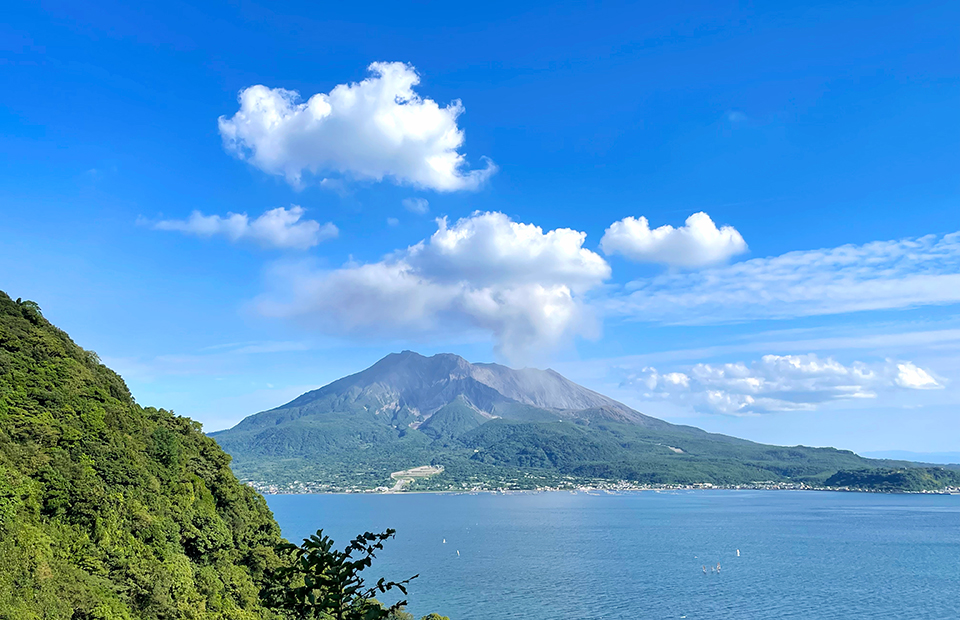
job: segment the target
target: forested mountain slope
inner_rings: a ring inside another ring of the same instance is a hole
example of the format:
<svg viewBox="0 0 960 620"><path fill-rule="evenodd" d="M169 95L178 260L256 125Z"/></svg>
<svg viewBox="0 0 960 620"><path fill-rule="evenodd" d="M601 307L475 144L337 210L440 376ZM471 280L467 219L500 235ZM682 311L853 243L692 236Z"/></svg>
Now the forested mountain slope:
<svg viewBox="0 0 960 620"><path fill-rule="evenodd" d="M14 301L0 291L0 620L55 620L212 619L251 620L275 617L261 606L259 596L265 572L278 561L273 548L281 541L280 531L262 497L237 481L230 469L230 458L192 421L161 409L144 408L135 403L122 379L43 318L35 303Z"/></svg>

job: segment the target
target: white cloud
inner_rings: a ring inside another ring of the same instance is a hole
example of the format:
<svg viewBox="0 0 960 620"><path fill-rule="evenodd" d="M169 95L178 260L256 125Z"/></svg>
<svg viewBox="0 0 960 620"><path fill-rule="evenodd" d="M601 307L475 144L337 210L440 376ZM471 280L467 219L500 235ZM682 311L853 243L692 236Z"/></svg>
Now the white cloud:
<svg viewBox="0 0 960 620"><path fill-rule="evenodd" d="M651 230L646 217L628 217L612 224L606 231L599 244L606 255L621 254L634 261L655 262L680 267L699 267L724 261L747 250L747 245L738 231L730 226L717 227L711 218L704 212L698 212L687 218L684 226L677 228L667 225Z"/></svg>
<svg viewBox="0 0 960 620"><path fill-rule="evenodd" d="M387 221L388 226L393 227L399 226L400 222L399 219L392 217L388 217L386 221Z"/></svg>
<svg viewBox="0 0 960 620"><path fill-rule="evenodd" d="M219 128L226 149L267 173L281 175L294 186L301 185L303 173L338 173L351 178L381 180L388 177L398 183L442 191L477 189L497 168L487 159L485 169L468 170L464 155L459 152L464 142L464 132L457 126L457 119L464 109L459 99L442 108L434 100L421 98L414 90L420 79L413 66L397 62L377 62L368 66L372 76L358 83L337 85L328 93L317 93L302 103L298 92L257 85L245 89L239 94L240 109L232 118L220 117Z"/></svg>
<svg viewBox="0 0 960 620"><path fill-rule="evenodd" d="M445 217L437 220L438 229L429 240L410 247L406 260L420 272L438 281L451 282L466 280L481 286L497 286L507 282L515 284L542 284L548 286L563 285L578 293L593 288L611 276L610 266L597 254L582 247L587 234L569 229L557 229L544 233L539 226L514 222L503 213L475 213L450 227Z"/></svg>
<svg viewBox="0 0 960 620"><path fill-rule="evenodd" d="M642 320L678 323L712 323L758 319L776 319L959 303L960 299L960 232L941 236L930 236L809 251L797 251L770 258L760 258L694 272L668 273L629 284L630 294L609 301L610 312Z"/></svg>
<svg viewBox="0 0 960 620"><path fill-rule="evenodd" d="M513 360L522 359L577 335L588 336L595 334L596 324L581 297L610 277L610 268L599 255L582 247L586 234L566 228L545 232L536 225L517 223L501 213L476 213L450 226L445 218L438 219L438 230L430 238L375 263L347 265L339 269L323 271L288 264L276 266L271 275L275 291L259 299L258 308L266 315L296 319L334 334L375 335L393 337L423 336L472 328L492 334L500 352Z"/></svg>
<svg viewBox="0 0 960 620"><path fill-rule="evenodd" d="M898 372L895 380L898 385L905 388L920 389L934 389L942 387L939 382L935 379L925 370L916 366L911 362L897 364Z"/></svg>
<svg viewBox="0 0 960 620"><path fill-rule="evenodd" d="M944 387L931 373L909 362L887 362L871 365L860 362L844 365L831 358L821 358L814 354L801 355L767 355L751 363L697 364L683 372L661 374L654 367L645 367L641 371L628 374L624 384L640 388L645 398L666 398L690 405L703 412L740 415L782 411L811 410L826 402L854 399L876 398L878 393L898 389L935 389Z"/></svg>
<svg viewBox="0 0 960 620"><path fill-rule="evenodd" d="M201 211L193 211L186 220L165 220L154 223L153 228L160 230L177 231L202 237L223 236L233 242L244 241L251 241L265 248L309 249L323 241L337 236L339 232L336 226L331 223L321 224L313 220L301 220L305 211L302 207L295 205L288 209L282 208L271 209L252 221L247 214L229 213L224 217L217 215L204 216Z"/></svg>
<svg viewBox="0 0 960 620"><path fill-rule="evenodd" d="M409 198L402 200L403 206L410 212L423 215L429 211L429 204L427 200L422 198Z"/></svg>

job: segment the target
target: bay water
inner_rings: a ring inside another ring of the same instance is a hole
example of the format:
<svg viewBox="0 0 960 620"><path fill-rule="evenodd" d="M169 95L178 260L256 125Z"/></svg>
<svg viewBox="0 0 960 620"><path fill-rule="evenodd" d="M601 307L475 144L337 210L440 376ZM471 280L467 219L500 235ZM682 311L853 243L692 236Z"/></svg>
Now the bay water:
<svg viewBox="0 0 960 620"><path fill-rule="evenodd" d="M287 539L297 542L322 527L343 549L357 533L395 528L398 532L368 572L371 583L381 576L397 580L420 574L410 587L408 610L418 618L434 610L455 620L512 620L769 619L960 620L960 496L902 495L789 491L673 491L669 492L579 493L336 495L278 495L266 497Z"/></svg>

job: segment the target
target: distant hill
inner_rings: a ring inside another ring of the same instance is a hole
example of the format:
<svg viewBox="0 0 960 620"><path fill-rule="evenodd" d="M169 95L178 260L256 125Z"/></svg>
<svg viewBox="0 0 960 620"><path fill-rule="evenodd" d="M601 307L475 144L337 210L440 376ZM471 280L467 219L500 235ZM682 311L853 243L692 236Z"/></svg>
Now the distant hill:
<svg viewBox="0 0 960 620"><path fill-rule="evenodd" d="M878 468L851 471L843 470L833 475L825 482L826 486L875 491L903 491L918 492L941 489L945 487L960 488L960 472L942 467L928 468L913 467L900 469Z"/></svg>
<svg viewBox="0 0 960 620"><path fill-rule="evenodd" d="M368 488L391 485L389 473L423 465L443 465L443 473L415 484L415 488L461 488L500 482L513 487L532 487L562 480L606 479L655 484L693 483L742 484L765 481L822 483L838 471L882 467L910 467L910 462L867 460L849 451L824 448L770 446L667 423L578 385L551 370L512 369L496 364L472 364L452 353L425 357L410 351L386 356L370 368L303 395L281 407L250 416L231 429L211 434L233 457L236 474L263 486L314 483L315 488Z"/></svg>
<svg viewBox="0 0 960 620"><path fill-rule="evenodd" d="M948 464L960 467L960 452L917 452L892 450L890 451L866 452L860 454L865 457L876 459L891 459L904 460L925 463L931 463L947 465Z"/></svg>
<svg viewBox="0 0 960 620"><path fill-rule="evenodd" d="M7 620L228 620L257 620L276 617L260 605L260 594L266 571L277 562L273 547L280 542L280 531L262 497L237 481L230 469L230 458L192 421L162 409L144 408L135 403L122 379L44 318L35 303L11 299L0 291L0 618Z"/></svg>

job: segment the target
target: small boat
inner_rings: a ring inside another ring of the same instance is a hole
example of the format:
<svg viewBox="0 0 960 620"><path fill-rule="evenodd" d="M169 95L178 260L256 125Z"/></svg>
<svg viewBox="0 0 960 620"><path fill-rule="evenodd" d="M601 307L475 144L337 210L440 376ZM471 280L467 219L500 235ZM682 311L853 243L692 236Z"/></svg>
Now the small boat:
<svg viewBox="0 0 960 620"><path fill-rule="evenodd" d="M443 544L447 544L446 543L445 537L442 542Z"/></svg>
<svg viewBox="0 0 960 620"><path fill-rule="evenodd" d="M458 549L457 552L457 556L460 557L460 553Z"/></svg>
<svg viewBox="0 0 960 620"><path fill-rule="evenodd" d="M736 552L737 553L737 557L740 557L740 551L738 548Z"/></svg>

